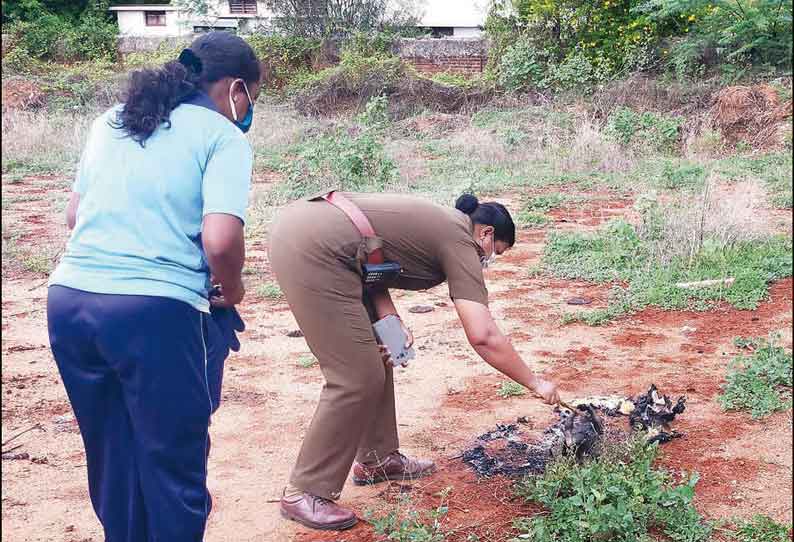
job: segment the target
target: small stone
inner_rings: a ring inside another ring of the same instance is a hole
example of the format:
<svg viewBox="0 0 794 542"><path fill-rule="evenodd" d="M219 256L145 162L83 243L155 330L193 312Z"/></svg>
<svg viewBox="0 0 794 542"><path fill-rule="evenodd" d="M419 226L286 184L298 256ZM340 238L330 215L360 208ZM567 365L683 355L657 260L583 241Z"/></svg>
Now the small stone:
<svg viewBox="0 0 794 542"><path fill-rule="evenodd" d="M437 302L434 304L438 307L446 307L449 305L445 302L441 301L442 302Z"/></svg>
<svg viewBox="0 0 794 542"><path fill-rule="evenodd" d="M63 415L57 416L53 419L53 423L58 424L65 424L73 422L75 418L73 414L65 414Z"/></svg>
<svg viewBox="0 0 794 542"><path fill-rule="evenodd" d="M45 456L35 456L30 458L30 461L36 464L48 464L48 458Z"/></svg>
<svg viewBox="0 0 794 542"><path fill-rule="evenodd" d="M3 454L2 457L3 460L24 460L29 459L29 455L30 454L22 452L24 453L12 454Z"/></svg>
<svg viewBox="0 0 794 542"><path fill-rule="evenodd" d="M681 332L685 334L687 334L694 333L697 329L697 328L689 326L684 326L681 328Z"/></svg>
<svg viewBox="0 0 794 542"><path fill-rule="evenodd" d="M299 338L304 337L304 336L303 332L299 329L298 330L294 330L286 332L286 336L292 338Z"/></svg>
<svg viewBox="0 0 794 542"><path fill-rule="evenodd" d="M68 533L70 532L74 532L75 530L75 526L73 525L69 525L65 527L64 531Z"/></svg>
<svg viewBox="0 0 794 542"><path fill-rule="evenodd" d="M586 305L592 303L592 300L588 298L582 297L573 297L566 300L566 304L573 305Z"/></svg>
<svg viewBox="0 0 794 542"><path fill-rule="evenodd" d="M524 424L528 424L529 422L528 418L525 416L521 416L517 418L517 423Z"/></svg>
<svg viewBox="0 0 794 542"><path fill-rule="evenodd" d="M415 314L428 313L434 310L434 307L426 305L417 305L408 309L409 312Z"/></svg>

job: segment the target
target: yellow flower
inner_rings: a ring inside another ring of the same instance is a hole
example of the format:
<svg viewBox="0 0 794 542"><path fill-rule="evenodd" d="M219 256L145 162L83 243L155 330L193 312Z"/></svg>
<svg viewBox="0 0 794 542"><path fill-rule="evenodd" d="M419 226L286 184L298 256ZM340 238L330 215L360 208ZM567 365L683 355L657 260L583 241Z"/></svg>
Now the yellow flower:
<svg viewBox="0 0 794 542"><path fill-rule="evenodd" d="M689 27L685 28L684 32L685 30L685 32L689 32L689 28L687 28Z"/></svg>
<svg viewBox="0 0 794 542"><path fill-rule="evenodd" d="M695 21L696 18L695 15L690 15L688 19L688 21Z"/></svg>

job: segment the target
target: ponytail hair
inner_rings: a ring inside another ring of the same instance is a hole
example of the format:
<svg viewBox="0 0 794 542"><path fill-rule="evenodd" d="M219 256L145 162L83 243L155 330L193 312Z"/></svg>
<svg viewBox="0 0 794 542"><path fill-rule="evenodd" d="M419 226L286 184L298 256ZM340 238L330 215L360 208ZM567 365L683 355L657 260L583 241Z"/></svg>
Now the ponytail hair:
<svg viewBox="0 0 794 542"><path fill-rule="evenodd" d="M226 77L244 80L248 85L259 82L261 75L260 64L253 50L242 38L227 32L218 31L204 34L193 41L189 48L183 50L177 60L171 61L158 68L133 71L130 76L123 106L112 126L125 131L128 136L143 146L148 138L162 125L170 128L170 114L180 104L197 92Z"/></svg>
<svg viewBox="0 0 794 542"><path fill-rule="evenodd" d="M494 229L494 235L495 239L507 243L511 248L515 243L515 225L509 212L503 204L492 202L480 203L477 197L471 194L463 194L457 200L455 206L458 210L471 217L472 223L492 226Z"/></svg>

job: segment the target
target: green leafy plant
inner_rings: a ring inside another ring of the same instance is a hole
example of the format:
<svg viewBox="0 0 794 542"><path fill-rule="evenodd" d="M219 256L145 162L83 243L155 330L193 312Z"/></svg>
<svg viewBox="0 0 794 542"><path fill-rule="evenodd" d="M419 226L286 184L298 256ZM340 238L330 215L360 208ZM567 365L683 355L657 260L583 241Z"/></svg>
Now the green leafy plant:
<svg viewBox="0 0 794 542"><path fill-rule="evenodd" d="M730 533L734 539L740 542L787 542L791 540L791 526L777 523L772 519L768 517L760 515L756 515L751 520L741 520L737 522L734 532Z"/></svg>
<svg viewBox="0 0 794 542"><path fill-rule="evenodd" d="M382 129L387 127L390 121L388 108L389 101L387 96L382 95L370 98L365 107L363 112L360 113L357 118L358 122L367 127L377 129Z"/></svg>
<svg viewBox="0 0 794 542"><path fill-rule="evenodd" d="M680 136L679 132L684 120L678 117L669 117L649 112L638 113L631 109L622 107L615 110L609 117L607 129L619 142L625 145L632 145L638 148L669 152L673 150L677 144Z"/></svg>
<svg viewBox="0 0 794 542"><path fill-rule="evenodd" d="M665 472L654 467L653 463L658 453L657 444L647 446L642 439L635 439L623 447L607 447L599 458L580 464L566 458L550 465L542 476L525 478L517 487L517 493L527 501L539 503L547 509L547 514L517 521L514 526L524 533L516 541L527 538L537 542L553 542L564 541L579 542L605 540L616 542L635 542L639 540L648 540L652 531L660 531L674 541L705 542L709 537L712 529L701 517L693 506L694 490L698 477L694 474L682 483L677 483Z"/></svg>
<svg viewBox="0 0 794 542"><path fill-rule="evenodd" d="M730 366L719 402L725 410L748 410L754 418L760 418L789 407L791 403L792 371L792 354L776 344L774 340L755 339L752 344L759 345L750 357L737 357ZM750 344L745 339L743 343Z"/></svg>
<svg viewBox="0 0 794 542"><path fill-rule="evenodd" d="M301 355L298 360L298 365L303 368L307 369L313 367L319 363L315 357L311 355Z"/></svg>
<svg viewBox="0 0 794 542"><path fill-rule="evenodd" d="M497 391L497 395L502 398L507 398L515 396L520 396L526 394L526 388L519 384L515 382L511 381L506 381L501 383Z"/></svg>
<svg viewBox="0 0 794 542"><path fill-rule="evenodd" d="M258 293L262 296L269 299L279 299L283 298L283 293L281 289L277 283L273 282L269 282L262 285L258 288Z"/></svg>
<svg viewBox="0 0 794 542"><path fill-rule="evenodd" d="M378 514L370 510L365 513L365 517L373 527L376 534L385 536L387 540L397 542L442 542L446 540L448 534L442 523L448 512L447 497L452 488L448 487L437 494L441 500L441 504L428 512L421 513L413 508L411 504L410 496L400 495L396 508L390 510L384 514Z"/></svg>

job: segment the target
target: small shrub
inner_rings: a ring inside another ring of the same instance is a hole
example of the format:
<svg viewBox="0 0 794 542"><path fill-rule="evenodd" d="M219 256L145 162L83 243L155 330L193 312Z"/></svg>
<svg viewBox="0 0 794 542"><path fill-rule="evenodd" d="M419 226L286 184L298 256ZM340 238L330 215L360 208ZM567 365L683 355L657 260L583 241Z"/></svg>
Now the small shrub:
<svg viewBox="0 0 794 542"><path fill-rule="evenodd" d="M524 209L522 209L516 216L516 222L520 227L529 228L540 228L546 225L550 220L545 215L537 213Z"/></svg>
<svg viewBox="0 0 794 542"><path fill-rule="evenodd" d="M283 298L283 293L281 289L277 283L273 282L269 282L262 285L258 288L258 294L266 298L274 300Z"/></svg>
<svg viewBox="0 0 794 542"><path fill-rule="evenodd" d="M307 369L313 367L319 363L315 357L311 355L301 355L298 360L298 365L303 368Z"/></svg>
<svg viewBox="0 0 794 542"><path fill-rule="evenodd" d="M497 392L497 395L502 398L507 398L515 396L520 396L526 394L526 388L519 384L515 382L511 381L502 382Z"/></svg>
<svg viewBox="0 0 794 542"><path fill-rule="evenodd" d="M540 212L546 212L559 207L568 199L565 195L560 193L550 193L548 194L544 194L532 197L525 206L525 209Z"/></svg>
<svg viewBox="0 0 794 542"><path fill-rule="evenodd" d="M413 509L411 505L410 496L401 495L396 508L382 515L369 510L365 514L365 519L372 525L376 535L385 536L387 540L397 542L444 542L447 538L448 533L444 527L443 522L448 512L447 497L452 488L447 488L439 493L441 500L441 505L425 513L421 513Z"/></svg>
<svg viewBox="0 0 794 542"><path fill-rule="evenodd" d="M757 340L758 348L748 357L739 357L734 360L727 375L723 393L718 399L725 410L748 410L754 418L760 418L790 406L790 389L792 385L792 354L779 346L775 346L773 341ZM780 387L789 388L785 393L789 396L785 402L779 390Z"/></svg>
<svg viewBox="0 0 794 542"><path fill-rule="evenodd" d="M630 145L641 148L667 152L674 150L680 139L680 128L683 123L683 119L678 117L670 117L650 112L638 113L628 108L622 107L615 110L610 116L608 122L608 131L623 145Z"/></svg>
<svg viewBox="0 0 794 542"><path fill-rule="evenodd" d="M534 87L543 88L547 86L545 60L543 54L526 39L520 39L506 50L501 58L499 69L499 84L510 91L519 91Z"/></svg>
<svg viewBox="0 0 794 542"><path fill-rule="evenodd" d="M693 507L694 491L698 478L695 474L682 483L676 483L666 472L656 469L653 465L658 453L657 444L647 446L643 439L636 439L624 447L607 448L600 458L580 464L566 458L550 465L542 476L528 477L517 486L517 493L527 501L541 504L548 510L548 514L522 520L513 524L523 532L518 539L528 538L536 542L581 541L609 540L615 542L633 542L650 539L650 532L661 532L673 540L693 542L705 542L711 534L711 528Z"/></svg>
<svg viewBox="0 0 794 542"><path fill-rule="evenodd" d="M372 97L367 103L363 112L359 114L357 118L358 122L365 126L370 128L381 129L387 127L390 121L388 108L389 104L388 96L380 96Z"/></svg>
<svg viewBox="0 0 794 542"><path fill-rule="evenodd" d="M750 520L741 520L737 523L735 531L731 533L733 538L738 542L787 542L791 540L791 526L780 524L768 517L760 515L756 515Z"/></svg>
<svg viewBox="0 0 794 542"><path fill-rule="evenodd" d="M660 188L669 189L689 189L702 187L706 177L706 171L704 167L698 164L678 163L669 160L665 160L663 166L662 171L657 183Z"/></svg>

